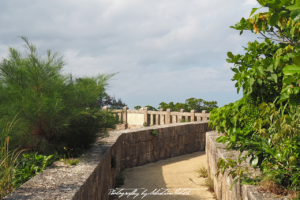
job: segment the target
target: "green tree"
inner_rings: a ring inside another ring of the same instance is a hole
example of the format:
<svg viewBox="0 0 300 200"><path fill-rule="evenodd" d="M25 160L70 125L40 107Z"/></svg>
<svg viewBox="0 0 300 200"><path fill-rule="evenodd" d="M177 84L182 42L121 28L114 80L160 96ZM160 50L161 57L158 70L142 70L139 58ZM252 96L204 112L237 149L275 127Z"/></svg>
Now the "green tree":
<svg viewBox="0 0 300 200"><path fill-rule="evenodd" d="M11 145L20 146L49 155L55 151L63 152L63 147L82 149L87 148L100 136L104 134L104 129L108 127L113 127L115 123L111 114L101 111L97 105L97 99L105 94L105 90L108 80L115 74L103 74L93 77L73 78L72 75L63 75L62 70L65 63L63 57L48 50L47 55L43 57L38 54L35 46L29 43L25 37L22 37L28 50L24 55L14 48L9 48L9 54L8 58L4 58L0 63L0 127L5 127L6 122L18 114L19 120L15 127L14 131L10 132L11 141ZM2 140L8 135L1 135L0 140Z"/></svg>
<svg viewBox="0 0 300 200"><path fill-rule="evenodd" d="M203 110L207 110L208 114L209 113L215 108L218 108L217 103L217 101L203 101L202 111Z"/></svg>
<svg viewBox="0 0 300 200"><path fill-rule="evenodd" d="M139 106L135 106L134 109L137 110L141 109L142 107L138 105Z"/></svg>
<svg viewBox="0 0 300 200"><path fill-rule="evenodd" d="M154 107L149 105L144 106L147 107L149 107L147 108L152 111L156 111L158 110Z"/></svg>
<svg viewBox="0 0 300 200"><path fill-rule="evenodd" d="M174 111L179 111L184 108L185 112L189 112L194 109L197 112L201 112L202 110L206 110L209 112L214 108L218 107L217 106L217 102L215 101L204 101L203 99L189 98L190 99L186 99L185 103L178 103L178 101L175 105L174 102L167 103L163 102L160 103L158 109L162 108L166 110L167 109L169 108L173 110Z"/></svg>
<svg viewBox="0 0 300 200"><path fill-rule="evenodd" d="M250 156L250 165L255 168L259 167L264 176L271 177L275 183L300 192L300 183L299 179L300 173L300 158L299 113L300 95L299 91L300 73L300 0L257 0L262 7L268 8L268 12L254 14L259 8L253 8L248 19L242 18L239 23L230 27L239 30L241 35L244 30L249 30L261 36L264 41L260 42L256 41L248 43L248 46L243 49L247 52L243 55L234 55L230 52L227 53L228 57L227 62L234 64L231 70L235 73L232 80L236 82L235 86L238 92L242 90L243 94L243 98L235 102L217 109L213 109L210 116L211 124L219 132L227 133L216 140L219 142L228 142L227 148L237 149L241 152L237 162L241 162ZM224 160L220 159L219 164L222 172L229 167ZM242 176L242 171L234 171L230 174ZM241 154L248 148L248 153L244 156Z"/></svg>
<svg viewBox="0 0 300 200"><path fill-rule="evenodd" d="M194 110L198 112L199 112L203 109L201 109L203 103L203 99L189 98L190 99L186 99L185 103L188 107L189 112L190 110Z"/></svg>

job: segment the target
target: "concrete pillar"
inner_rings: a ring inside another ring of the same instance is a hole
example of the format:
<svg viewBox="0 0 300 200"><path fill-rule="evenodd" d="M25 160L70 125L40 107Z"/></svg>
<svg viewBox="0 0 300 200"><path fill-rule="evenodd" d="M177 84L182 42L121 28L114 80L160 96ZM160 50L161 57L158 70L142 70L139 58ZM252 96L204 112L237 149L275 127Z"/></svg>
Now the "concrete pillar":
<svg viewBox="0 0 300 200"><path fill-rule="evenodd" d="M207 116L207 111L206 110L202 110L202 113L206 115L204 116L203 116L202 120L209 120L209 118Z"/></svg>
<svg viewBox="0 0 300 200"><path fill-rule="evenodd" d="M151 114L151 121L150 125L154 125L154 114Z"/></svg>
<svg viewBox="0 0 300 200"><path fill-rule="evenodd" d="M159 125L160 123L160 115L158 114L156 114L156 125Z"/></svg>
<svg viewBox="0 0 300 200"><path fill-rule="evenodd" d="M124 110L123 115L123 122L125 125L125 129L128 129L128 125L127 120L128 119L127 115L127 111L129 108L125 106L124 108L123 106L123 112Z"/></svg>
<svg viewBox="0 0 300 200"><path fill-rule="evenodd" d="M191 110L191 122L194 122L195 120L195 110Z"/></svg>
<svg viewBox="0 0 300 200"><path fill-rule="evenodd" d="M171 109L167 109L166 112L166 124L170 124L171 122L171 114L170 116Z"/></svg>
<svg viewBox="0 0 300 200"><path fill-rule="evenodd" d="M173 115L172 118L172 123L178 123L177 118L179 117L177 115Z"/></svg>
<svg viewBox="0 0 300 200"><path fill-rule="evenodd" d="M197 121L202 121L201 118L201 116L197 116Z"/></svg>
<svg viewBox="0 0 300 200"><path fill-rule="evenodd" d="M124 110L123 117L123 121L126 125L127 123L127 113L128 107L124 106L126 107L123 107L123 112Z"/></svg>
<svg viewBox="0 0 300 200"><path fill-rule="evenodd" d="M182 115L179 115L178 118L178 122L181 122L182 118ZM186 111L184 109L180 109L180 113L182 113Z"/></svg>
<svg viewBox="0 0 300 200"><path fill-rule="evenodd" d="M144 107L146 108L143 108L144 112L144 124L146 121L147 125L149 125L148 122L149 121L148 116L148 107Z"/></svg>
<svg viewBox="0 0 300 200"><path fill-rule="evenodd" d="M165 115L161 113L160 116L160 125L166 124L165 123ZM161 112L165 110L164 109L160 109Z"/></svg>

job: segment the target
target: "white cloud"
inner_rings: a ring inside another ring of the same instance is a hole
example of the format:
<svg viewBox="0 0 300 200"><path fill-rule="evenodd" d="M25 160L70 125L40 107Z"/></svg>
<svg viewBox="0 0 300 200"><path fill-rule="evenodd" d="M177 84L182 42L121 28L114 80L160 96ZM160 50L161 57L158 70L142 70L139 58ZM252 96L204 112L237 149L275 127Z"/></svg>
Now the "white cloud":
<svg viewBox="0 0 300 200"><path fill-rule="evenodd" d="M256 1L258 0L245 0L247 1L243 4L246 5L258 5L260 4Z"/></svg>
<svg viewBox="0 0 300 200"><path fill-rule="evenodd" d="M119 72L111 82L109 92L123 99L131 108L137 104L149 104L155 106L164 99L175 101L183 101L191 96L200 97L207 94L207 98L214 98L222 105L238 99L235 93L234 83L230 80L232 76L229 64L225 64L227 50L235 53L242 53L242 45L246 45L249 40L254 40L257 36L246 33L239 37L239 31L228 28L240 20L245 14L249 15L252 7L257 2L248 0L244 2L237 0L228 1L222 0L199 1L195 0L186 1L182 0L91 0L87 1L69 0L62 1L56 0L40 1L36 0L24 1L11 0L9 1L0 1L0 22L1 26L0 35L0 56L7 55L7 46L19 47L22 41L14 37L21 35L27 36L31 42L38 44L39 50L54 49L64 54L67 62L65 73L73 73L78 76L90 75Z"/></svg>

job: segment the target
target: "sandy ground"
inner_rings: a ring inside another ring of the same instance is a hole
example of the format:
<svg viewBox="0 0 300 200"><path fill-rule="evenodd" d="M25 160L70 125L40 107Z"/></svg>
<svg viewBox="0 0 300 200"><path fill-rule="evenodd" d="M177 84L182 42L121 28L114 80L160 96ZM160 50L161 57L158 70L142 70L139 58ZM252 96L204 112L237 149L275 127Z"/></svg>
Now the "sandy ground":
<svg viewBox="0 0 300 200"><path fill-rule="evenodd" d="M124 192L132 193L136 189L135 195L112 198L115 199L119 199L123 200L128 199L139 199L152 200L156 199L169 200L197 200L209 200L216 199L213 194L209 191L205 185L205 179L199 177L199 173L194 171L199 169L202 165L206 166L206 159L205 152L196 152L191 154L171 158L142 166L131 168L125 170L125 183L118 191ZM143 199L143 193L156 193L165 194L167 191L176 195L146 195Z"/></svg>

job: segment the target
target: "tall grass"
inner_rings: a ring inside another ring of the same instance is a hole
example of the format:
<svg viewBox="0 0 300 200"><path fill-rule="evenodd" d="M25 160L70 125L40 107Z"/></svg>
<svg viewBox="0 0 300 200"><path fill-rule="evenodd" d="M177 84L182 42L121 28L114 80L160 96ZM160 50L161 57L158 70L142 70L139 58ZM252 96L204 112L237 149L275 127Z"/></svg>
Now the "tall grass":
<svg viewBox="0 0 300 200"><path fill-rule="evenodd" d="M12 122L7 122L5 127L3 130L2 135L7 135L4 139L3 144L1 141L0 148L1 148L0 155L0 199L4 198L7 194L11 193L14 189L14 176L17 163L16 164L17 159L24 150L17 151L17 148L13 151L9 151L9 133L17 122L19 120L15 121L15 117Z"/></svg>

